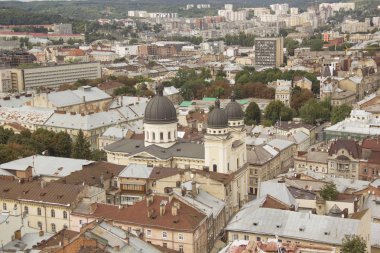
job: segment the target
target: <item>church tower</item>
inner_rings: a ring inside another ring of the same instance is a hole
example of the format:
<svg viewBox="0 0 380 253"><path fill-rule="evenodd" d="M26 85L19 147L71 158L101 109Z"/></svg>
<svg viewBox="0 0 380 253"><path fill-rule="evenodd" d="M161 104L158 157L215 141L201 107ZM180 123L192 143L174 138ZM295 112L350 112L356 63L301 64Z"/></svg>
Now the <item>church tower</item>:
<svg viewBox="0 0 380 253"><path fill-rule="evenodd" d="M204 138L205 152L205 166L208 166L211 171L222 173L230 173L232 172L230 163L229 162L230 155L232 142L231 136L229 132L228 121L226 111L220 108L220 102L218 98L215 102L215 108L209 113L207 121L207 131Z"/></svg>
<svg viewBox="0 0 380 253"><path fill-rule="evenodd" d="M167 97L163 96L163 90L164 88L162 84L158 84L156 87L156 94L148 103L145 110L144 119L144 142L145 146L154 145L160 146L166 148L170 147L176 143L177 139L177 117L176 110L173 104Z"/></svg>

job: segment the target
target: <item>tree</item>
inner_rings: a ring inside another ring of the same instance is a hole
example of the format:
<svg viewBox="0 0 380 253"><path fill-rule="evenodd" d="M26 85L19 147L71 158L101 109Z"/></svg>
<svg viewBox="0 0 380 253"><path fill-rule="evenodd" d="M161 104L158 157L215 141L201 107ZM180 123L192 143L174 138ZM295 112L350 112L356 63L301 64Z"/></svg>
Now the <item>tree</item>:
<svg viewBox="0 0 380 253"><path fill-rule="evenodd" d="M318 121L324 121L329 120L330 114L330 109L328 103L329 102L322 101L320 102L314 99L309 99L299 110L299 115L302 119L304 123L310 124L314 124Z"/></svg>
<svg viewBox="0 0 380 253"><path fill-rule="evenodd" d="M308 100L313 98L313 95L309 90L305 89L300 89L299 87L295 87L292 91L292 95L290 103L291 108L295 109L296 111L300 110L298 109L303 106Z"/></svg>
<svg viewBox="0 0 380 253"><path fill-rule="evenodd" d="M103 150L96 150L98 149L91 151L91 155L90 159L94 161L105 161L107 160L107 156L105 151Z"/></svg>
<svg viewBox="0 0 380 253"><path fill-rule="evenodd" d="M336 200L339 193L337 190L336 185L333 183L326 183L322 188L320 192L320 196L325 200Z"/></svg>
<svg viewBox="0 0 380 253"><path fill-rule="evenodd" d="M6 144L10 138L14 135L14 132L11 130L5 129L2 127L0 127L0 144Z"/></svg>
<svg viewBox="0 0 380 253"><path fill-rule="evenodd" d="M64 157L71 157L72 145L72 141L70 135L64 132L60 132L56 134L54 138L54 154L55 156Z"/></svg>
<svg viewBox="0 0 380 253"><path fill-rule="evenodd" d="M292 119L292 112L290 108L286 106L282 102L277 100L278 101L273 101L269 103L265 109L264 118L271 121L272 123L273 124L279 120L287 121Z"/></svg>
<svg viewBox="0 0 380 253"><path fill-rule="evenodd" d="M245 124L250 125L256 124L256 125L260 123L261 119L261 112L259 107L256 102L251 102L246 109L245 114L245 121L244 119Z"/></svg>
<svg viewBox="0 0 380 253"><path fill-rule="evenodd" d="M342 241L342 252L345 253L366 253L367 251L367 246L365 240L361 237L357 235L345 235L345 236Z"/></svg>
<svg viewBox="0 0 380 253"><path fill-rule="evenodd" d="M333 107L331 115L331 123L334 124L335 124L343 120L349 116L352 109L352 107L348 105L344 104L339 106Z"/></svg>
<svg viewBox="0 0 380 253"><path fill-rule="evenodd" d="M85 138L82 130L80 129L77 137L73 145L72 154L72 158L83 159L90 159L91 155L90 144L86 138Z"/></svg>

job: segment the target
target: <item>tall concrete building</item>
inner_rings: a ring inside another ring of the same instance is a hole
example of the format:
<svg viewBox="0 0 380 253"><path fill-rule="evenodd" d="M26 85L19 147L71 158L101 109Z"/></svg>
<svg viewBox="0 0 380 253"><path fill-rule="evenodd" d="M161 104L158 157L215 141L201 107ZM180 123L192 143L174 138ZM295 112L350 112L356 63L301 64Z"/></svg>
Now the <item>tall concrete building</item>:
<svg viewBox="0 0 380 253"><path fill-rule="evenodd" d="M18 81L11 85L17 87L18 91L34 89L38 87L56 87L63 84L70 84L75 82L80 79L95 79L101 77L101 70L99 62L93 62L89 63L67 64L62 65L48 66L35 67L22 69L16 69L19 71L14 71L15 76L11 78ZM22 81L22 84L19 82Z"/></svg>
<svg viewBox="0 0 380 253"><path fill-rule="evenodd" d="M284 41L282 37L277 37L279 38L257 38L255 41L255 68L272 67L280 67L283 63L283 51Z"/></svg>

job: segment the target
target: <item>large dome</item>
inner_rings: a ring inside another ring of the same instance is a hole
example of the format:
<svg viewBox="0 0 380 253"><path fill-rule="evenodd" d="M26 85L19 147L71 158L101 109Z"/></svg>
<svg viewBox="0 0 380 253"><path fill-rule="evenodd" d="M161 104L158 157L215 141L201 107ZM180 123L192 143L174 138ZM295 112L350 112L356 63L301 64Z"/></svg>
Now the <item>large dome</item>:
<svg viewBox="0 0 380 253"><path fill-rule="evenodd" d="M163 96L163 88L162 84L158 84L156 88L156 95L148 103L145 109L144 122L145 123L158 124L173 123L177 122L177 115L176 110L173 104L167 97Z"/></svg>
<svg viewBox="0 0 380 253"><path fill-rule="evenodd" d="M235 99L234 93L232 93L231 97L231 101L229 102L225 108L228 120L240 120L244 119L244 113L240 105Z"/></svg>
<svg viewBox="0 0 380 253"><path fill-rule="evenodd" d="M228 127L228 121L226 111L220 108L220 101L217 99L215 102L215 107L208 115L208 121L207 119L208 128L224 128Z"/></svg>

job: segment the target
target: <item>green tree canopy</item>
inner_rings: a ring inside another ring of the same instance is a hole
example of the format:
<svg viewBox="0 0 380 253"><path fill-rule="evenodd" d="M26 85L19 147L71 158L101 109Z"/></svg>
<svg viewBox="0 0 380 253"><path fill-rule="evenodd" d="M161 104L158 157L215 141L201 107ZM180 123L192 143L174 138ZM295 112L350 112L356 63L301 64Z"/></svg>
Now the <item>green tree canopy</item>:
<svg viewBox="0 0 380 253"><path fill-rule="evenodd" d="M339 106L333 107L331 115L331 123L334 124L335 124L343 120L349 116L351 112L352 108L351 106L344 104Z"/></svg>
<svg viewBox="0 0 380 253"><path fill-rule="evenodd" d="M260 124L261 120L261 112L259 107L256 102L251 102L246 109L245 114L245 121L244 119L245 124L250 125L256 124L254 125Z"/></svg>
<svg viewBox="0 0 380 253"><path fill-rule="evenodd" d="M324 101L321 102L314 99L309 99L299 110L299 115L302 119L304 123L310 124L314 124L318 121L324 121L329 120L330 116L330 110L328 102L324 102Z"/></svg>
<svg viewBox="0 0 380 253"><path fill-rule="evenodd" d="M293 114L291 108L285 106L285 104L280 101L276 100L278 101L273 101L269 103L265 109L264 116L265 119L270 120L272 124L280 120L283 121L293 120L292 119Z"/></svg>
<svg viewBox="0 0 380 253"><path fill-rule="evenodd" d="M64 157L71 157L72 145L72 141L70 135L64 132L58 132L54 137L54 141L53 139L54 145L54 154L55 156Z"/></svg>
<svg viewBox="0 0 380 253"><path fill-rule="evenodd" d="M72 154L72 158L83 159L89 159L91 158L91 154L90 145L89 141L86 139L82 130L80 130L73 145Z"/></svg>
<svg viewBox="0 0 380 253"><path fill-rule="evenodd" d="M333 183L326 183L322 188L320 192L320 196L325 200L336 200L339 193L337 190L336 185Z"/></svg>
<svg viewBox="0 0 380 253"><path fill-rule="evenodd" d="M366 253L367 251L367 246L365 240L361 237L357 235L345 235L345 236L342 241L342 252L345 253Z"/></svg>

